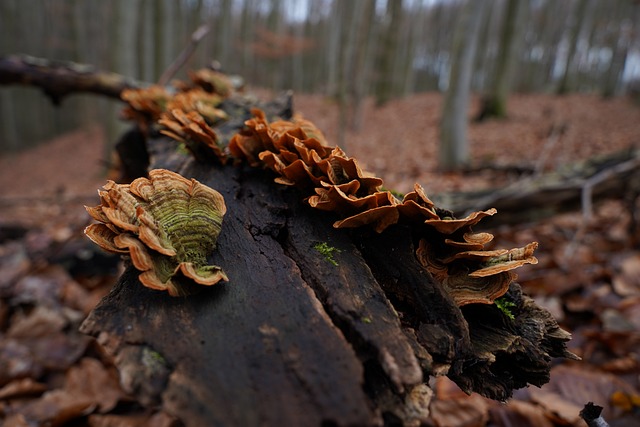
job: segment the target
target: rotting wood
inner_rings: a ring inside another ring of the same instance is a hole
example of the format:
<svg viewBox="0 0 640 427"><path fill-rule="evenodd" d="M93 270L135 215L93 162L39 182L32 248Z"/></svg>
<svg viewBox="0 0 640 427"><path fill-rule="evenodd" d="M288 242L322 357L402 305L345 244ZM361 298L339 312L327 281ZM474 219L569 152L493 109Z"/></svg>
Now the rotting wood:
<svg viewBox="0 0 640 427"><path fill-rule="evenodd" d="M107 298L94 310L81 329L95 336L112 353L130 391L147 405L158 404L190 425L318 425L324 422L342 425L373 425L396 419L407 423L425 420L429 410L424 387L430 375L446 373L465 389L504 401L515 388L548 382L550 357L569 357L564 346L569 337L548 314L522 295L515 283L507 296L515 303L513 322L494 306L473 304L460 310L442 288L417 263L408 228L394 225L380 235L367 231L335 230L331 225L334 218L300 203L298 190L274 185L268 171L230 166L211 168L163 146L172 146L171 142L151 141L156 166L164 166L162 159L184 175L216 188L224 195L228 209L213 262L224 267L231 281L180 300L143 288L130 268ZM333 254L337 267L313 247L321 241L337 249Z"/></svg>
<svg viewBox="0 0 640 427"><path fill-rule="evenodd" d="M161 139L149 141L153 167L171 168L219 190L227 200L228 210L213 261L226 270L231 282L183 299L171 299L142 287L130 269L86 321L82 330L97 337L113 355L131 390L142 402L158 404L190 425L318 425L324 422L342 425L374 425L394 420L407 424L426 421L431 393L426 385L430 375L447 374L469 393L474 391L499 400L506 400L515 388L548 382L551 357L571 357L564 346L570 335L560 329L548 313L536 306L513 285L507 296L515 305L513 322L493 305L471 304L460 310L442 287L433 281L417 261L409 227L394 225L380 235L370 230L337 230L332 227L333 214L315 211L301 203L299 190L272 184L273 174L264 170L233 166L215 167L194 161L176 150L177 143ZM321 241L334 248L333 263L313 247ZM162 364L149 369L149 358Z"/></svg>

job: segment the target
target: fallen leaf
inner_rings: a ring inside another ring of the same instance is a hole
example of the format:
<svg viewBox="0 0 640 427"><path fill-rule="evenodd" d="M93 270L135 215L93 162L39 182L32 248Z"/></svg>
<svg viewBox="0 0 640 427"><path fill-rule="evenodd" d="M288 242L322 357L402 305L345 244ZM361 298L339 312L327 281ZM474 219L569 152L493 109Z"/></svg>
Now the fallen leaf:
<svg viewBox="0 0 640 427"><path fill-rule="evenodd" d="M485 426L489 419L489 405L486 399L477 394L467 395L452 381L445 377L438 377L436 380L435 391L435 398L432 399L430 409L430 417L436 427L480 427Z"/></svg>
<svg viewBox="0 0 640 427"><path fill-rule="evenodd" d="M60 310L56 310L42 305L38 305L32 310L28 312L19 312L14 315L12 319L11 325L7 332L7 336L13 338L34 338L45 337L62 331L67 326L68 321Z"/></svg>
<svg viewBox="0 0 640 427"><path fill-rule="evenodd" d="M32 273L23 277L16 283L11 302L12 305L25 304L32 304L45 305L51 308L61 307L61 296L66 283L73 280L66 271L60 265L49 265L40 269L36 273Z"/></svg>
<svg viewBox="0 0 640 427"><path fill-rule="evenodd" d="M624 258L614 263L614 275L612 281L614 291L619 295L625 297L640 295L640 253L635 252L627 254Z"/></svg>
<svg viewBox="0 0 640 427"><path fill-rule="evenodd" d="M13 241L0 246L0 297L6 296L13 293L12 287L17 279L28 271L31 265L24 246L21 242Z"/></svg>
<svg viewBox="0 0 640 427"><path fill-rule="evenodd" d="M22 378L24 379L15 380L9 383L0 389L0 400L33 395L37 395L41 394L47 390L47 385L35 381L31 378Z"/></svg>
<svg viewBox="0 0 640 427"><path fill-rule="evenodd" d="M73 395L64 390L57 389L46 393L39 399L27 404L20 409L21 413L30 425L38 425L55 427L64 425L67 422L79 418L92 412L95 404L92 399L86 398L82 396Z"/></svg>
<svg viewBox="0 0 640 427"><path fill-rule="evenodd" d="M0 387L15 379L27 377L38 378L43 371L43 366L34 358L30 349L23 343L14 339L2 337L0 341Z"/></svg>
<svg viewBox="0 0 640 427"><path fill-rule="evenodd" d="M545 415L543 410L538 406L528 402L516 400L512 400L505 404L494 403L490 407L490 411L492 424L501 427L553 427L554 425Z"/></svg>
<svg viewBox="0 0 640 427"><path fill-rule="evenodd" d="M26 341L34 357L43 366L48 369L58 371L65 371L79 359L85 352L89 343L91 342L91 338L76 332L72 334L63 332L59 332L54 334Z"/></svg>
<svg viewBox="0 0 640 427"><path fill-rule="evenodd" d="M635 395L639 393L632 387L614 375L583 365L573 366L560 365L552 369L550 382L539 389L533 388L529 390L530 396L533 401L539 404L549 413L568 423L577 423L580 419L579 412L588 401L603 407L603 417L610 420L620 413L611 403L611 399L615 392L623 392L629 395Z"/></svg>
<svg viewBox="0 0 640 427"><path fill-rule="evenodd" d="M71 367L67 373L66 377L65 390L72 395L81 396L86 399L90 399L97 408L97 412L106 413L112 410L116 406L119 401L130 399L121 388L119 384L118 375L115 369L108 369L98 360L91 358L82 358L79 363Z"/></svg>

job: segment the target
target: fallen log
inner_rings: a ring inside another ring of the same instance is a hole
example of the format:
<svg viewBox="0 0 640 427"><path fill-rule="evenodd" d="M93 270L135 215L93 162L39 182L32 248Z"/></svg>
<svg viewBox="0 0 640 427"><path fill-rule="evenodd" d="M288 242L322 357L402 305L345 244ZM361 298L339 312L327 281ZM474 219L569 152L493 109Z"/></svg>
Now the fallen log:
<svg viewBox="0 0 640 427"><path fill-rule="evenodd" d="M469 212L495 207L501 214L482 223L487 226L522 223L540 220L567 211L582 211L586 219L590 218L594 200L636 198L640 191L640 150L633 148L566 166L557 171L534 177L526 177L501 188L496 188L479 191L452 193L436 195L432 198L440 205L446 206L457 215L464 216Z"/></svg>
<svg viewBox="0 0 640 427"><path fill-rule="evenodd" d="M504 297L512 308L508 314L493 304L468 304L460 307L446 288L429 274L416 255L417 233L412 225L395 224L378 233L368 227L342 231L333 227L337 215L315 210L301 202L305 196L299 189L275 184L273 172L244 165L217 165L197 160L179 148L179 142L165 138L150 138L147 142L152 168L170 169L218 190L224 197L228 209L211 263L222 266L230 281L194 295L176 299L144 287L137 278L137 271L130 265L110 295L99 304L82 326L82 331L94 336L113 355L127 389L147 405L159 405L189 425L368 425L427 422L432 392L428 385L429 376L447 375L465 390L503 401L510 397L514 389L547 383L552 357L574 357L564 347L569 337L546 311L536 306L513 282ZM287 109L278 116L289 117ZM250 118L249 105L243 110Z"/></svg>

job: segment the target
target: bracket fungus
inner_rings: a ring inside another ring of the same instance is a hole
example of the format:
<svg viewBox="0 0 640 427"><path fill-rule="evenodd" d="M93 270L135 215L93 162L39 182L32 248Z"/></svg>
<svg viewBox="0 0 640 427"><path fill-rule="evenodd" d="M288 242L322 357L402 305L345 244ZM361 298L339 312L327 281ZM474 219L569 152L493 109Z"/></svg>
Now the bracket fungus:
<svg viewBox="0 0 640 427"><path fill-rule="evenodd" d="M128 104L122 112L123 119L135 121L142 129L147 129L149 123L154 123L165 110L168 102L172 99L172 95L162 86L157 85L153 85L148 87L139 89L125 89L121 95L121 99Z"/></svg>
<svg viewBox="0 0 640 427"><path fill-rule="evenodd" d="M207 161L216 159L223 164L226 162L226 156L218 144L218 138L216 132L210 127L205 119L199 112L194 110L187 113L182 109L175 108L163 113L157 123L165 127L159 132L178 141L183 142L196 159L200 161Z"/></svg>
<svg viewBox="0 0 640 427"><path fill-rule="evenodd" d="M262 111L253 109L254 118L245 121L245 127L230 140L229 149L231 155L254 166L266 166L277 174L276 182L313 192L306 199L309 205L316 209L334 212L344 218L333 223L335 228L352 228L368 226L380 233L393 224L404 223L413 228L420 243L416 255L423 266L449 293L459 306L474 303L491 304L497 298L505 294L516 277L512 270L525 264L535 264L538 260L532 255L538 244L534 242L522 248L507 250L485 250L485 245L494 238L490 233L474 233L470 229L485 217L494 215L497 210L491 209L472 213L464 218L455 218L451 212L437 208L418 183L401 201L390 192L382 190L383 180L363 172L355 159L350 158L338 147L327 147L323 136L310 122L299 119L269 122Z"/></svg>
<svg viewBox="0 0 640 427"><path fill-rule="evenodd" d="M451 212L436 207L420 185L416 184L413 191L405 195L402 200L382 188L383 180L364 171L355 159L349 157L338 147L329 146L323 134L310 122L299 117L288 120L269 120L263 110L251 109L253 117L246 121L245 126L230 138L225 154L219 145L214 127L222 117L215 113L216 105L228 92L216 89L219 85L219 74L210 70L191 73L192 85L184 85L173 99L167 102L158 122L163 128L162 133L186 144L198 160L208 161L215 157L224 164L227 153L238 162L245 162L254 167L265 167L276 173L275 182L299 188L305 195L307 203L313 208L336 213L341 218L334 223L335 228L354 228L367 226L380 233L393 224L400 223L410 226L419 245L415 255L427 271L444 287L459 306L474 303L490 304L505 293L516 277L512 270L525 264L535 264L538 260L532 255L538 243L510 250L486 250L485 246L494 238L490 233L473 233L471 228L484 218L496 214L494 209L472 213L464 218L455 218ZM133 248L128 239L120 238L116 245L111 233L116 226L133 234L116 215L109 203L115 203L111 195L101 212L93 212L93 217L112 227L94 227L91 231L96 240L114 242L106 245L110 250L122 252L124 247ZM105 212L109 212L109 221L104 221ZM130 98L137 103L132 108L141 103L138 98ZM155 89L149 95L159 96ZM137 248L126 250L132 254Z"/></svg>
<svg viewBox="0 0 640 427"><path fill-rule="evenodd" d="M208 258L215 249L226 207L221 194L193 179L189 180L173 172L162 169L156 169L149 172L149 178L138 178L129 185L108 181L99 192L101 204L95 207L85 207L92 218L100 223L87 226L85 233L91 240L107 251L129 255L135 268L141 272L139 279L142 284L152 289L165 290L172 296L181 296L193 293L200 289L199 285L210 286L228 279L221 267L209 264Z"/></svg>

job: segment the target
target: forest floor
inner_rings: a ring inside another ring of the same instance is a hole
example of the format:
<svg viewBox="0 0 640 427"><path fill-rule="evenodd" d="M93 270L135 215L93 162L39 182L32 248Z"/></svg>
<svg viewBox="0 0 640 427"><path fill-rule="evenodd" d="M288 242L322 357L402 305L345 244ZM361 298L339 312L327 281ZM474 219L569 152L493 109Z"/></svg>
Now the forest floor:
<svg viewBox="0 0 640 427"><path fill-rule="evenodd" d="M174 421L167 413L143 411L120 387L112 362L94 341L77 332L78 325L113 284L121 268L116 258L106 257L82 236L82 230L90 221L82 206L98 204L96 191L106 180L103 133L98 125L58 137L30 150L0 157L0 425L23 426L33 422L101 426L171 425ZM582 425L578 413L587 401L604 407L604 415L612 426L636 426L640 415L640 238L627 232L639 207L617 199L596 203L596 217L587 222L580 212L562 214L541 222L493 229L498 247L516 247L537 239L539 264L519 269L519 280L525 291L551 312L573 336L569 349L584 359L580 362L556 361L549 384L539 389L532 387L518 391L508 404L499 404L474 395L468 397L443 377L434 383L437 397L432 404L432 424L444 426L525 426ZM595 96L516 95L509 101L509 119L470 124L469 131L472 173L440 173L437 168L438 128L441 95L419 94L376 108L371 101L365 102L361 130L347 133L345 152L359 160L364 168L385 179L385 187L406 193L418 181L430 195L451 191L500 187L517 178L504 172L509 166L549 171L580 160L621 150L640 143L640 108L626 99L603 100ZM319 96L301 95L294 97L294 108L324 131L329 141L337 141L337 110L332 100ZM479 110L475 99L470 114Z"/></svg>

